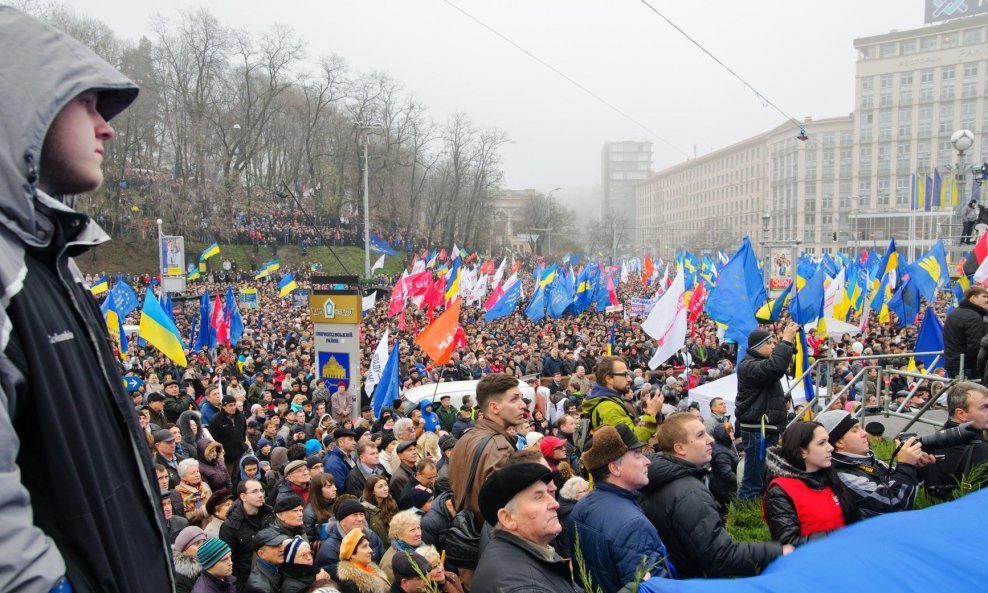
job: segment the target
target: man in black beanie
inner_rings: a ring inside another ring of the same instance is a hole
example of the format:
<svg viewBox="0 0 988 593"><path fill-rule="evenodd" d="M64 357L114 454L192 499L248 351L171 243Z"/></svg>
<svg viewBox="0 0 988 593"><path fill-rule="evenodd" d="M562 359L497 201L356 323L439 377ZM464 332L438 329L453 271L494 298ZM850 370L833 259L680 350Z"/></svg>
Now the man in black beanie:
<svg viewBox="0 0 988 593"><path fill-rule="evenodd" d="M764 330L755 330L749 334L746 355L737 368L738 388L735 411L745 452L743 477L738 495L742 500L751 500L762 495L765 487L765 466L763 452L776 444L785 425L787 414L783 388L780 381L790 365L795 351L795 339L800 327L796 322L789 322L783 329L781 342Z"/></svg>

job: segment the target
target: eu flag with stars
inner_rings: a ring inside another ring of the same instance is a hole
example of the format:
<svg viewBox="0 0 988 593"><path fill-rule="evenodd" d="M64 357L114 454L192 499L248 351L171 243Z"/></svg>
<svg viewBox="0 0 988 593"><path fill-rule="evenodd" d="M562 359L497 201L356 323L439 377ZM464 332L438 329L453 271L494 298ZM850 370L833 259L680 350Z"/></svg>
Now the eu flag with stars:
<svg viewBox="0 0 988 593"><path fill-rule="evenodd" d="M741 247L720 271L717 284L712 290L707 300L706 311L713 320L728 326L724 338L745 345L749 333L757 328L755 313L767 297L757 263L757 258L746 235ZM743 359L745 348L738 348L738 363Z"/></svg>

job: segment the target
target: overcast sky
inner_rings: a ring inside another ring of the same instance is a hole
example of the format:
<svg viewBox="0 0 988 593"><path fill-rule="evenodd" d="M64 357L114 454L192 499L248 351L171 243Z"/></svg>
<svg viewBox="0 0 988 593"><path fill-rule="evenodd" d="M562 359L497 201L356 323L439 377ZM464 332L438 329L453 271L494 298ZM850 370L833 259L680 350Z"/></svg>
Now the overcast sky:
<svg viewBox="0 0 988 593"><path fill-rule="evenodd" d="M426 104L434 120L443 121L452 112L464 111L477 125L504 129L513 142L502 149L506 188L546 190L561 186L575 198L600 182L600 150L605 141L649 139L655 143L654 171L676 164L695 153L702 155L778 125L786 120L638 0L353 0L283 1L233 0L136 2L132 0L69 0L78 12L101 19L120 35L135 40L148 33L155 13L174 18L181 9L205 5L226 25L260 32L277 22L292 26L306 42L310 57L338 53L357 71L385 71ZM853 110L854 51L852 39L922 26L922 0L734 1L722 0L648 1L790 116L821 118L846 114ZM591 90L642 125L628 120L455 9L452 3Z"/></svg>

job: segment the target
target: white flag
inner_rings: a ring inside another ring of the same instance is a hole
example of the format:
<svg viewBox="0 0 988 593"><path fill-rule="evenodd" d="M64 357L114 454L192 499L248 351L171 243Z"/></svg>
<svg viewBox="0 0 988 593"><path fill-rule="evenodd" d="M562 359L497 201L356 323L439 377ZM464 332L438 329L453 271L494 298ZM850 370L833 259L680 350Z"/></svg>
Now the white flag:
<svg viewBox="0 0 988 593"><path fill-rule="evenodd" d="M377 291L374 291L369 295L362 297L362 311L367 311L373 308L376 302Z"/></svg>
<svg viewBox="0 0 988 593"><path fill-rule="evenodd" d="M422 259L417 259L413 265L412 274L421 273L419 272L425 271L426 267L426 262Z"/></svg>
<svg viewBox="0 0 988 593"><path fill-rule="evenodd" d="M372 273L377 269L383 269L384 265L385 257L386 256L382 254L379 259L375 262L371 268L371 273Z"/></svg>
<svg viewBox="0 0 988 593"><path fill-rule="evenodd" d="M368 395L372 395L375 387L380 381L383 373L384 368L387 363L390 354L388 346L389 329L386 329L373 355L366 377L364 385L365 390Z"/></svg>
<svg viewBox="0 0 988 593"><path fill-rule="evenodd" d="M503 276L505 269L507 259L505 255L496 271L490 283L492 286L496 286L501 280Z"/></svg>
<svg viewBox="0 0 988 593"><path fill-rule="evenodd" d="M979 266L973 276L973 280L974 284L984 284L985 280L988 279L988 257L986 257Z"/></svg>
<svg viewBox="0 0 988 593"><path fill-rule="evenodd" d="M843 267L834 279L830 280L824 291L824 318L833 318L833 313L834 305L838 304L843 300L844 290L844 276L845 272Z"/></svg>
<svg viewBox="0 0 988 593"><path fill-rule="evenodd" d="M658 342L658 349L648 364L650 368L654 369L665 362L684 346L688 329L687 318L688 312L684 301L685 283L683 268L679 266L674 280L672 284L655 305L641 326L644 331Z"/></svg>

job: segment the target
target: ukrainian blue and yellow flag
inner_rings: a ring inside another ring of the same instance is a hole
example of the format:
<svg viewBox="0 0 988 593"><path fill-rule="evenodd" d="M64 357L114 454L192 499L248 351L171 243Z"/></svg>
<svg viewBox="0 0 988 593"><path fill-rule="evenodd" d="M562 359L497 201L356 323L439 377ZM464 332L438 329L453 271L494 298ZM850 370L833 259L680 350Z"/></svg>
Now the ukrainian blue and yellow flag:
<svg viewBox="0 0 988 593"><path fill-rule="evenodd" d="M184 345L175 324L167 316L154 294L153 290L149 288L146 293L139 324L139 336L156 348L171 360L183 367L187 366L188 362L184 353Z"/></svg>
<svg viewBox="0 0 988 593"><path fill-rule="evenodd" d="M95 296L103 293L108 291L109 287L107 278L104 276L94 282L90 288L91 293Z"/></svg>
<svg viewBox="0 0 988 593"><path fill-rule="evenodd" d="M446 302L452 302L455 298L459 296L460 266L461 258L457 257L453 262L453 266L448 273L446 287L444 295Z"/></svg>
<svg viewBox="0 0 988 593"><path fill-rule="evenodd" d="M191 264L189 264L188 269L187 281L193 281L199 279L201 276L200 270Z"/></svg>
<svg viewBox="0 0 988 593"><path fill-rule="evenodd" d="M255 277L255 279L261 279L268 276L275 271L280 270L280 260L276 259L263 263L258 273Z"/></svg>
<svg viewBox="0 0 988 593"><path fill-rule="evenodd" d="M945 248L942 241L938 240L935 246L929 251L907 267L908 274L911 280L925 299L929 302L934 302L937 289L945 284L949 277Z"/></svg>
<svg viewBox="0 0 988 593"><path fill-rule="evenodd" d="M105 319L109 333L111 337L118 347L120 358L125 359L129 346L125 331L124 331L121 317L118 312L112 298L108 299L109 304L105 313Z"/></svg>
<svg viewBox="0 0 988 593"><path fill-rule="evenodd" d="M543 288L554 281L556 277L557 263L553 261L553 264L541 272L541 276L539 282L539 287Z"/></svg>
<svg viewBox="0 0 988 593"><path fill-rule="evenodd" d="M897 252L894 237L890 241L886 251L879 262L876 270L873 276L872 283L872 289L877 288L880 281L882 281L887 273L898 268L898 261L899 257Z"/></svg>
<svg viewBox="0 0 988 593"><path fill-rule="evenodd" d="M214 243L206 248L202 254L201 253L200 260L203 261L208 260L209 258L220 254L220 249L218 243Z"/></svg>
<svg viewBox="0 0 988 593"><path fill-rule="evenodd" d="M284 297L290 294L294 290L298 287L293 275L289 273L290 274L285 275L279 284L279 297Z"/></svg>

